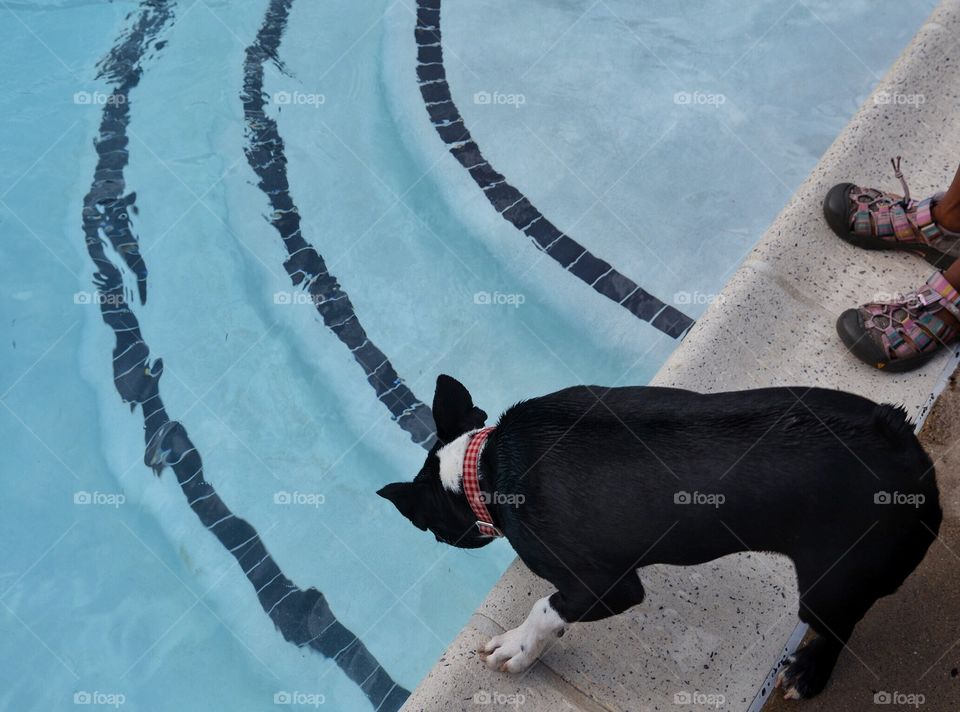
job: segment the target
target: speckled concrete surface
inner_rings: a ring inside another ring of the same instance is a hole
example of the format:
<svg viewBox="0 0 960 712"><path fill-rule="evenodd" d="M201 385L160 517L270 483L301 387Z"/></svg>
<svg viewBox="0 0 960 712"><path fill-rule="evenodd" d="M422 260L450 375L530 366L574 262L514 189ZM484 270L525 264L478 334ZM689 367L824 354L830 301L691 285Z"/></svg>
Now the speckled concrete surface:
<svg viewBox="0 0 960 712"><path fill-rule="evenodd" d="M903 403L915 415L920 414L946 368L951 368L957 356L945 354L919 371L896 376L867 369L844 351L834 332L835 317L844 309L883 294L916 288L931 270L924 262L906 255L859 251L838 240L828 229L819 211L823 194L836 182L850 180L894 189L897 185L887 158L900 153L914 195L926 195L947 185L960 159L960 152L944 148L960 146L960 125L954 120L960 87L960 72L954 71L960 46L960 0L945 0L807 179L722 292L652 383L712 392L772 385L813 385L841 388L883 400ZM647 710L675 709L686 694L723 695L723 710L747 710L796 624L796 588L791 564L783 558L751 554L728 557L697 568L649 567L642 572L648 600L620 616L597 623L575 626L528 674L514 678L488 672L471 653L483 636L518 625L548 585L515 563L488 596L471 623L451 645L441 662L414 692L405 710L478 710L472 696L482 690L527 690L522 709ZM880 91L893 95L923 95L923 103L877 102ZM908 653L891 639L888 652L891 660ZM835 677L840 678L857 662L842 658ZM810 703L812 709L854 709L845 705L830 707Z"/></svg>

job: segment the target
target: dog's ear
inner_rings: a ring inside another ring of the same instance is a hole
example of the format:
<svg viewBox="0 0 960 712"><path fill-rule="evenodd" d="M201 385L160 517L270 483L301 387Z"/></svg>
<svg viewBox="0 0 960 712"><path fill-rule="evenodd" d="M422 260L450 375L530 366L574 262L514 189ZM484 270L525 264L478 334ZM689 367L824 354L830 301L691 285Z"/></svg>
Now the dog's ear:
<svg viewBox="0 0 960 712"><path fill-rule="evenodd" d="M421 482L397 482L389 484L378 490L377 494L393 503L402 515L408 518L415 526L424 531L427 529L427 513L428 501L425 484Z"/></svg>
<svg viewBox="0 0 960 712"><path fill-rule="evenodd" d="M438 375L432 410L439 441L447 444L469 430L483 427L487 417L486 413L474 405L470 393L459 381L445 374Z"/></svg>

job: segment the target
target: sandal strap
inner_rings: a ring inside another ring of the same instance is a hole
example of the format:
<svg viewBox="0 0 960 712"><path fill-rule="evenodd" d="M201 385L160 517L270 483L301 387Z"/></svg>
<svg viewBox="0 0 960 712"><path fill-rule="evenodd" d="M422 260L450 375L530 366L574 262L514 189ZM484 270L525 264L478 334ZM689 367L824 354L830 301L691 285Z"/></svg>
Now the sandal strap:
<svg viewBox="0 0 960 712"><path fill-rule="evenodd" d="M895 238L899 241L915 241L917 236L916 232L913 225L909 219L902 203L899 202L892 205L890 209L894 233Z"/></svg>
<svg viewBox="0 0 960 712"><path fill-rule="evenodd" d="M853 231L859 235L871 235L871 222L870 203L857 200L858 208L854 217Z"/></svg>
<svg viewBox="0 0 960 712"><path fill-rule="evenodd" d="M928 244L937 239L944 236L944 232L934 220L932 213L933 201L932 197L924 200L917 204L917 208L914 217L914 221L924 241Z"/></svg>
<svg viewBox="0 0 960 712"><path fill-rule="evenodd" d="M902 359L937 348L941 345L948 346L950 338L955 335L956 327L949 325L938 311L943 308L960 323L960 291L947 281L941 272L933 272L920 289L894 302L874 305L883 308L882 312L870 317L869 324L877 333L888 354L897 359Z"/></svg>
<svg viewBox="0 0 960 712"><path fill-rule="evenodd" d="M927 305L938 302L960 322L960 293L951 283L946 280L941 272L934 272L927 280L925 286L917 293L923 305Z"/></svg>
<svg viewBox="0 0 960 712"><path fill-rule="evenodd" d="M918 227L922 227L928 225L935 224L932 214L933 198L929 197L917 203L915 217Z"/></svg>
<svg viewBox="0 0 960 712"><path fill-rule="evenodd" d="M856 234L868 237L873 236L900 242L931 244L935 241L948 235L953 236L936 223L933 217L932 208L939 195L930 197L920 201L911 200L909 188L900 168L901 156L890 159L896 176L900 181L903 191L903 197L898 199L889 194L874 190L861 189L849 197L856 202L856 208L852 212L852 230Z"/></svg>
<svg viewBox="0 0 960 712"><path fill-rule="evenodd" d="M876 226L876 233L878 237L887 238L894 236L895 233L891 214L890 205L887 203L881 203L878 208L875 218Z"/></svg>
<svg viewBox="0 0 960 712"><path fill-rule="evenodd" d="M925 314L923 321L910 317L904 320L903 327L905 335L917 345L917 351L926 350L935 341L943 345L947 345L945 340L941 337L946 327L946 323L939 317L933 314Z"/></svg>
<svg viewBox="0 0 960 712"><path fill-rule="evenodd" d="M947 346L948 342L942 336L947 330L947 325L940 317L928 312L917 318L910 316L905 317L900 323L890 319L888 324L880 330L881 340L889 353L900 359L935 348L939 345Z"/></svg>

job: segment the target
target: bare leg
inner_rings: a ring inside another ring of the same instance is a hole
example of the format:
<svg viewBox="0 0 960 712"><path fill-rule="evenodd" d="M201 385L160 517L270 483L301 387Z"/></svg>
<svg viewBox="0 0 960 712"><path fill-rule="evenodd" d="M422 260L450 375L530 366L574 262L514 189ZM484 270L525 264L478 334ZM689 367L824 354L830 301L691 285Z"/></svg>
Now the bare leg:
<svg viewBox="0 0 960 712"><path fill-rule="evenodd" d="M960 258L951 264L943 273L945 279L956 288L960 290Z"/></svg>
<svg viewBox="0 0 960 712"><path fill-rule="evenodd" d="M944 278L955 288L960 290L960 259L957 259L942 273ZM947 194L948 196L952 193L956 195L955 200L960 201L960 181L960 169L958 169L958 177L956 177ZM942 310L939 315L943 320L952 326L957 325L957 321L950 312L946 310ZM939 221L941 219L935 216L936 221L947 229L953 229L953 228ZM960 215L960 202L958 202L956 209ZM934 214L940 205L939 202L934 208Z"/></svg>
<svg viewBox="0 0 960 712"><path fill-rule="evenodd" d="M960 232L960 169L959 167L951 184L943 197L932 206L932 214L935 221L944 228L952 232ZM947 277L948 281L957 286L953 280Z"/></svg>
<svg viewBox="0 0 960 712"><path fill-rule="evenodd" d="M956 289L960 290L960 259L957 259L942 273L944 278ZM952 326L957 326L957 321L953 315L945 309L938 314L942 320Z"/></svg>

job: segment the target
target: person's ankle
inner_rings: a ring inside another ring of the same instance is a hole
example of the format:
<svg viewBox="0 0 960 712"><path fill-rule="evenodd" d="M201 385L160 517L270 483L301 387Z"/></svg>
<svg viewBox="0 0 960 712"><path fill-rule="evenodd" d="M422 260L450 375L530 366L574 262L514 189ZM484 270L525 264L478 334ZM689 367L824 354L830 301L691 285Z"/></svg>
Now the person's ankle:
<svg viewBox="0 0 960 712"><path fill-rule="evenodd" d="M950 232L960 232L960 206L955 206L951 204L947 204L943 201L939 201L931 206L931 214L937 225Z"/></svg>
<svg viewBox="0 0 960 712"><path fill-rule="evenodd" d="M960 286L957 284L960 283L960 262L956 262L947 269L940 273L942 278L955 289L960 291ZM949 310L944 308L939 314L940 318L949 326L956 330L960 330L960 323L956 318Z"/></svg>

